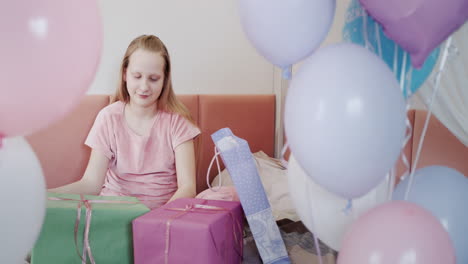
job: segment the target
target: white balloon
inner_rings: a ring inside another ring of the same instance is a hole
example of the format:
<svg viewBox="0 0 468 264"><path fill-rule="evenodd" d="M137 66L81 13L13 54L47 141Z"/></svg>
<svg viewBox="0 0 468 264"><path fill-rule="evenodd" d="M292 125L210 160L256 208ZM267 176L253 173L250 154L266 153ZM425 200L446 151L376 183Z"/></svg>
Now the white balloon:
<svg viewBox="0 0 468 264"><path fill-rule="evenodd" d="M349 212L345 212L348 201L327 191L314 182L303 170L291 154L288 167L288 178L290 194L298 214L306 227L331 248L335 250L339 251L341 246L341 241L345 233L350 226L357 218L368 210L386 201L388 182L384 181L374 189L362 197L352 201L352 207Z"/></svg>
<svg viewBox="0 0 468 264"><path fill-rule="evenodd" d="M243 29L248 38L260 54L277 66L284 67L291 65L307 57L323 42L329 31L333 21L336 4L336 0L239 0L239 12Z"/></svg>
<svg viewBox="0 0 468 264"><path fill-rule="evenodd" d="M297 160L314 181L330 191L344 198L358 198L376 187L395 164L400 154L405 134L406 104L394 74L380 58L364 48L354 44L341 43L322 48L309 57L293 78L287 95L285 107L285 129L291 149Z"/></svg>
<svg viewBox="0 0 468 264"><path fill-rule="evenodd" d="M4 138L3 145L0 149L0 175L2 190L0 193L0 198L1 204L0 209L2 213L0 220L0 263L24 263L24 259L33 246L40 232L45 215L46 197L46 189L41 167L37 158L31 147L23 137L16 137L12 138Z"/></svg>

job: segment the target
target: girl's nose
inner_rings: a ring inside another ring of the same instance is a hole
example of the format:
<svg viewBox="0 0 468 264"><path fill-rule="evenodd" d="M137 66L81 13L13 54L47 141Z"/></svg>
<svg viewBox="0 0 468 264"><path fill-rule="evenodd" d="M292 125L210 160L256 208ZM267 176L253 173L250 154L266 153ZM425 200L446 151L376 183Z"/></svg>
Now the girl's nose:
<svg viewBox="0 0 468 264"><path fill-rule="evenodd" d="M145 92L149 90L149 86L147 82L148 81L143 81L140 86L141 87L139 87L142 92Z"/></svg>

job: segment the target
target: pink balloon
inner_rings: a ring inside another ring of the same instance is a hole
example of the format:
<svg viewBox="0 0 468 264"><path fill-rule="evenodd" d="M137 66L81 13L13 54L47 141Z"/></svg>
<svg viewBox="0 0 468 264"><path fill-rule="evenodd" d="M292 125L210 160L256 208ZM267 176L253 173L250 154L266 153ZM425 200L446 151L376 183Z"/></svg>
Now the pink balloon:
<svg viewBox="0 0 468 264"><path fill-rule="evenodd" d="M376 207L372 209L358 219L350 228L343 239L341 251L339 253L338 264L369 264L373 263L386 264L401 264L405 263L418 264L456 264L455 252L452 243L448 234L435 216L428 211L415 204L404 201L391 201Z"/></svg>
<svg viewBox="0 0 468 264"><path fill-rule="evenodd" d="M25 135L43 128L62 117L74 107L85 93L93 79L99 62L102 43L102 25L96 0L16 0L4 2L0 9L0 30L2 37L0 52L0 135L8 136Z"/></svg>
<svg viewBox="0 0 468 264"><path fill-rule="evenodd" d="M468 18L468 0L367 0L360 0L361 3L371 16L375 18L383 27L386 36L392 39L411 55L412 65L416 68L420 68L429 54L464 23Z"/></svg>

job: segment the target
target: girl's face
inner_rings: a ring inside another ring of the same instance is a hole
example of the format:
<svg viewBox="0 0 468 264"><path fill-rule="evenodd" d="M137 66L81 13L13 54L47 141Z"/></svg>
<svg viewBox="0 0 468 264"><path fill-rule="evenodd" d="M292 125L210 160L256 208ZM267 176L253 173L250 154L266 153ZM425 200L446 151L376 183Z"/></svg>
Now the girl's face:
<svg viewBox="0 0 468 264"><path fill-rule="evenodd" d="M130 103L135 106L148 107L154 105L162 92L164 80L164 74L165 62L163 57L158 53L153 52L141 49L137 49L129 58L129 64L125 72L123 77L127 87L127 90L130 96Z"/></svg>

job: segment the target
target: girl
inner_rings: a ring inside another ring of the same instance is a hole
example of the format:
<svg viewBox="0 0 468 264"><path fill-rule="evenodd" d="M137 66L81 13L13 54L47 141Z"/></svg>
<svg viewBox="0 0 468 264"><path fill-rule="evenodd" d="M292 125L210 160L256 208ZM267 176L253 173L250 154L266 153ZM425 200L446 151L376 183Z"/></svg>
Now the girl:
<svg viewBox="0 0 468 264"><path fill-rule="evenodd" d="M143 35L132 41L128 47L122 62L120 73L120 83L112 104L102 109L99 113L85 143L92 148L89 162L83 177L80 181L48 191L55 192L126 196L135 196L150 208L156 208L174 199L185 197L192 197L196 196L194 138L200 134L200 130L194 125L189 112L176 98L172 87L170 58L167 49L160 39L151 35Z"/></svg>

